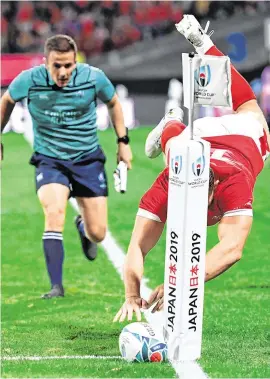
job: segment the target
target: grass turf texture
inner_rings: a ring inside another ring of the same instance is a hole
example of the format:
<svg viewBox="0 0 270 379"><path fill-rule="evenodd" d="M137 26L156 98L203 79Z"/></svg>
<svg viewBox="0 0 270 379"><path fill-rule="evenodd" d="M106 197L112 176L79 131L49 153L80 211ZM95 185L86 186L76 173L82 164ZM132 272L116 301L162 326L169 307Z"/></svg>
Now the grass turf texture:
<svg viewBox="0 0 270 379"><path fill-rule="evenodd" d="M88 262L81 253L79 241L73 222L74 212L68 205L64 236L65 252L64 278L66 297L48 301L39 299L40 295L48 290L48 280L42 250L43 214L34 191L34 170L28 163L31 151L23 137L11 133L4 136L5 158L2 170L2 356L38 356L93 355L112 356L119 355L118 337L123 325L112 323L112 319L124 299L122 282L101 248L96 262ZM270 165L269 161L256 184L254 211L254 224L241 261L220 277L206 284L203 336L203 352L200 364L211 378L265 378L270 377L269 358L270 323L269 318L270 282L268 270L269 266L269 226L270 222L269 197ZM144 142L149 129L143 128L130 132L134 154L133 169L129 174L128 191L125 195L118 194L113 190L112 173L115 166L115 138L111 130L100 133L100 140L108 158L106 166L110 185L109 210L109 227L122 249L127 249L140 197L151 184L163 165L162 159L148 161L144 154ZM117 360L51 360L47 361L2 361L2 377L33 378L39 377L154 378L176 377L173 369L167 364L130 364ZM146 261L145 276L149 278L149 286L153 288L163 281L165 232L158 245L148 256ZM210 248L216 241L216 227L208 229L208 242Z"/></svg>

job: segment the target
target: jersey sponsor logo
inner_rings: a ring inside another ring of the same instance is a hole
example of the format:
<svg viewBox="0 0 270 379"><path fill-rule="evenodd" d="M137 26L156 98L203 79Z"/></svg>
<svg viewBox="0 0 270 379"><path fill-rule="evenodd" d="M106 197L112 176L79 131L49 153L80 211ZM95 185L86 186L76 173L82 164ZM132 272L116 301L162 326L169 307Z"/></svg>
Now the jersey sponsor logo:
<svg viewBox="0 0 270 379"><path fill-rule="evenodd" d="M210 83L211 79L211 72L210 65L203 65L205 66L201 66L196 70L195 71L195 79L199 86L204 87L205 87Z"/></svg>
<svg viewBox="0 0 270 379"><path fill-rule="evenodd" d="M194 175L198 177L202 175L204 171L205 165L205 158L204 156L200 156L192 165L192 170Z"/></svg>
<svg viewBox="0 0 270 379"><path fill-rule="evenodd" d="M171 159L171 167L174 173L177 175L179 174L182 168L182 156L176 156Z"/></svg>
<svg viewBox="0 0 270 379"><path fill-rule="evenodd" d="M45 110L45 115L49 117L51 122L55 124L68 123L81 117L83 113L81 110L73 111L63 111L57 112L59 111L53 111Z"/></svg>

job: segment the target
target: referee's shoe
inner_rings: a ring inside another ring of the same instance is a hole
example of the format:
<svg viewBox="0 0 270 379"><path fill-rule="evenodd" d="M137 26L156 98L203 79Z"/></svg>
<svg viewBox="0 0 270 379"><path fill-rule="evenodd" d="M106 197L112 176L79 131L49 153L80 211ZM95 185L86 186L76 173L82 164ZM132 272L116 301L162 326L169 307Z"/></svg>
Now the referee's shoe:
<svg viewBox="0 0 270 379"><path fill-rule="evenodd" d="M53 285L50 291L41 296L42 299L50 299L56 297L64 297L64 289L62 285L54 284L56 285Z"/></svg>
<svg viewBox="0 0 270 379"><path fill-rule="evenodd" d="M75 224L79 234L81 242L83 252L88 260L92 260L91 261L95 259L97 255L97 244L89 240L82 231L82 227L81 222L82 222L82 218L79 214L75 219Z"/></svg>

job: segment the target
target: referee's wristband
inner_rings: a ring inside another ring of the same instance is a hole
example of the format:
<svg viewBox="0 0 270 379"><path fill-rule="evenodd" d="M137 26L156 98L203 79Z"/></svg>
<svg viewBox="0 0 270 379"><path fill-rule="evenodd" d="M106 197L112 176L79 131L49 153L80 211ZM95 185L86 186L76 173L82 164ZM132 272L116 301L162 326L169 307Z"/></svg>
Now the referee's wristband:
<svg viewBox="0 0 270 379"><path fill-rule="evenodd" d="M129 145L130 140L128 136L129 135L126 135L122 137L118 137L117 142L119 144L121 142L127 145L128 143Z"/></svg>

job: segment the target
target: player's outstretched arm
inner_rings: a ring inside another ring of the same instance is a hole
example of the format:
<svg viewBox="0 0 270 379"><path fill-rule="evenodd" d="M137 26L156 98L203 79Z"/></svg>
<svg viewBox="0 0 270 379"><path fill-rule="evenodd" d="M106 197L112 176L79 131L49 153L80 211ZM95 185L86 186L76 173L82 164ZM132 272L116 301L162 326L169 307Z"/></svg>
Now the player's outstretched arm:
<svg viewBox="0 0 270 379"><path fill-rule="evenodd" d="M234 264L241 259L244 246L247 238L251 229L253 218L250 216L234 216L228 217L224 216L220 222L218 228L219 243L208 252L206 256L206 266L205 281L208 281L218 276L224 272Z"/></svg>
<svg viewBox="0 0 270 379"><path fill-rule="evenodd" d="M147 302L141 298L140 291L140 287L143 274L144 262L145 257L150 250L155 246L164 228L164 224L156 221L139 216L137 216L126 258L124 268L125 301L113 320L114 322L118 321L122 322L126 319L131 322L133 314L134 312L138 321L141 321L141 308L148 308Z"/></svg>

